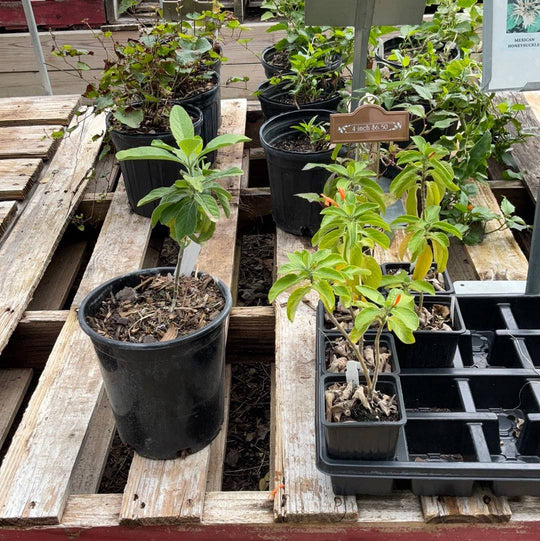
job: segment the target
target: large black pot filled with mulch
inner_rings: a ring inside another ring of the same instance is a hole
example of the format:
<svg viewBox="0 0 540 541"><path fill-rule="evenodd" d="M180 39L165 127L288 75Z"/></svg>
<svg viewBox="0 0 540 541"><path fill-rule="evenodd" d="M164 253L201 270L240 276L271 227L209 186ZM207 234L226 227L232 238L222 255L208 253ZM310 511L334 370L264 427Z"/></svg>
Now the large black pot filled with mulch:
<svg viewBox="0 0 540 541"><path fill-rule="evenodd" d="M313 235L318 229L322 219L320 206L296 195L303 193L321 193L330 173L322 168L304 171L304 167L309 163L333 164L332 156L333 150L327 146L322 150L314 151L305 135L291 127L307 121L316 116L318 122L329 122L331 111L302 109L275 116L263 124L260 129L260 140L266 156L272 202L272 215L277 226L284 231L297 235Z"/></svg>
<svg viewBox="0 0 540 541"><path fill-rule="evenodd" d="M343 98L332 84L321 98L314 102L302 102L296 101L290 90L290 83L286 81L273 85L269 81L265 81L258 87L257 94L265 118L270 119L275 116L287 112L294 111L300 109L321 109L336 112Z"/></svg>
<svg viewBox="0 0 540 541"><path fill-rule="evenodd" d="M155 459L170 459L196 452L209 444L219 433L224 417L226 321L232 305L231 293L222 282L208 275L181 277L179 297L181 301L175 310L170 311L174 268L152 268L133 272L106 282L91 292L83 301L79 310L79 322L83 330L91 339L98 358L106 390L115 418L120 438L142 456Z"/></svg>
<svg viewBox="0 0 540 541"><path fill-rule="evenodd" d="M205 145L210 141L217 136L218 131L221 121L221 107L220 78L217 73L213 73L211 77L206 82L203 90L187 97L177 97L173 102L182 106L189 105L195 106L201 110L203 115L203 122L201 134ZM212 164L215 160L216 152L208 154L208 161Z"/></svg>
<svg viewBox="0 0 540 541"><path fill-rule="evenodd" d="M135 213L143 216L150 217L158 202L147 204L141 207L137 207L138 201L155 188L171 186L179 177L179 166L174 162L155 160L126 160L120 162L120 167L123 177L130 206ZM116 151L127 150L143 146L150 146L153 140L159 140L176 148L175 139L170 131L150 133L138 133L134 130L130 131L122 131L110 128L109 132ZM192 105L186 104L185 109L192 118L195 134L200 135L203 128L203 115L200 109ZM110 113L107 117L107 127L112 128L112 117Z"/></svg>
<svg viewBox="0 0 540 541"><path fill-rule="evenodd" d="M271 46L264 49L261 56L261 61L265 74L268 79L279 75L289 70L290 66L289 56L292 53L286 49L278 51L275 46ZM326 62L324 67L318 68L315 71L321 72L338 70L342 63L342 59L335 55L330 61Z"/></svg>

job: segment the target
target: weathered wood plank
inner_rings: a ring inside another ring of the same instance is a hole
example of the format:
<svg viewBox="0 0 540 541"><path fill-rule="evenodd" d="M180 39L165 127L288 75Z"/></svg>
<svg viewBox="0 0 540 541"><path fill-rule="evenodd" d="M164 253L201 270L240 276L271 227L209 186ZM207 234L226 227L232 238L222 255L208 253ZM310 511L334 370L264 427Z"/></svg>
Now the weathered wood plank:
<svg viewBox="0 0 540 541"><path fill-rule="evenodd" d="M67 125L69 122L75 108L80 102L80 95L64 95L62 96L43 96L38 99L31 97L16 97L5 99L0 99L0 126L21 126L25 125L29 126L46 125Z"/></svg>
<svg viewBox="0 0 540 541"><path fill-rule="evenodd" d="M207 492L221 491L222 485L224 466L224 458L226 450L227 440L228 423L230 408L230 398L232 374L231 366L227 364L225 375L225 395L224 422L221 431L212 443L210 447L210 455L206 488Z"/></svg>
<svg viewBox="0 0 540 541"><path fill-rule="evenodd" d="M14 367L42 369L45 364L55 342L67 318L68 310L64 311L35 311L25 312L16 329L1 356L4 365Z"/></svg>
<svg viewBox="0 0 540 541"><path fill-rule="evenodd" d="M27 309L31 311L40 310L59 310L63 308L81 266L87 243L85 240L74 242L61 242L41 280Z"/></svg>
<svg viewBox="0 0 540 541"><path fill-rule="evenodd" d="M426 523L453 523L457 522L464 523L504 523L509 521L512 516L512 512L510 507L506 498L496 497L489 489L481 487L477 489L472 497L468 498L462 497L446 497L442 496L434 497L421 497L422 509Z"/></svg>
<svg viewBox="0 0 540 541"><path fill-rule="evenodd" d="M103 388L98 402L88 426L87 433L81 451L74 468L71 485L71 494L94 494L98 490L105 467L115 432L115 420L109 400Z"/></svg>
<svg viewBox="0 0 540 541"><path fill-rule="evenodd" d="M69 312L66 322L55 345L18 430L0 468L0 524L34 525L59 523L68 497L75 464L87 432L88 425L99 403L103 385L98 363L91 342L78 325L76 307L85 294L108 279L140 267L143 260L150 232L150 220L130 212L123 183L120 183L80 287L73 307Z"/></svg>
<svg viewBox="0 0 540 541"><path fill-rule="evenodd" d="M43 161L39 159L5 159L0 161L0 200L21 200L25 198L40 172L43 165Z"/></svg>
<svg viewBox="0 0 540 541"><path fill-rule="evenodd" d="M51 258L63 232L86 187L88 170L92 167L101 139L92 140L96 133L104 132L104 116L87 118L69 137L63 140L47 171L47 176L42 179L14 227L0 249L0 351L2 351L29 303L36 288Z"/></svg>
<svg viewBox="0 0 540 541"><path fill-rule="evenodd" d="M24 398L27 389L32 378L33 369L2 369L0 372L0 448L1 448L7 436L16 414Z"/></svg>
<svg viewBox="0 0 540 541"><path fill-rule="evenodd" d="M17 126L13 127L0 127L0 158L49 158L57 144L57 140L53 139L50 135L55 131L57 131L62 127L58 126Z"/></svg>
<svg viewBox="0 0 540 541"><path fill-rule="evenodd" d="M16 201L0 201L0 237L1 237L15 217L17 210L17 205Z"/></svg>
<svg viewBox="0 0 540 541"><path fill-rule="evenodd" d="M276 402L279 406L276 411L277 433L275 458L277 491L274 501L274 513L277 520L284 520L292 522L321 521L345 521L356 520L359 515L355 497L335 497L329 477L318 470L316 464L314 411L315 367L315 312L311 306L301 304L293 323L289 322L286 313L286 294L279 296L275 304L276 320ZM309 240L288 234L277 229L277 266L285 263L287 254L310 246Z"/></svg>
<svg viewBox="0 0 540 541"><path fill-rule="evenodd" d="M481 280L525 280L527 276L528 262L510 230L504 230L488 234L481 244L471 246L465 245L465 250L476 273ZM478 183L478 194L473 200L476 205L486 207L498 214L502 215L499 205L489 186ZM494 230L497 226L491 223L487 225L488 231Z"/></svg>
<svg viewBox="0 0 540 541"><path fill-rule="evenodd" d="M183 459L160 461L145 459L135 453L124 494L120 516L120 523L155 524L168 524L184 522L200 521L203 510L211 445L206 448ZM204 245L199 257L198 264L199 268L220 278L230 287L234 271L234 251L229 248L235 245L238 210L237 204L240 184L240 176L233 179L225 179L225 185L233 191L233 202L230 219L223 218L219 220L214 237ZM222 118L221 133L244 133L245 125L247 104L243 99L222 102ZM218 151L217 167L242 166L243 144Z"/></svg>

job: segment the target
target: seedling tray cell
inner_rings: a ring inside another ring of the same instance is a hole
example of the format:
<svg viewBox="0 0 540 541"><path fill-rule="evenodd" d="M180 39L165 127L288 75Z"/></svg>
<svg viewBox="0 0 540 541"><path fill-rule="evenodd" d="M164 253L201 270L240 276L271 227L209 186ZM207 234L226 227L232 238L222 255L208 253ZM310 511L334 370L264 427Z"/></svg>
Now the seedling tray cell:
<svg viewBox="0 0 540 541"><path fill-rule="evenodd" d="M508 496L540 494L540 316L527 317L528 312L540 314L540 298L480 296L458 298L466 329L460 338L451 367L437 368L404 366L398 353L401 369L399 374L407 420L399 436L394 460L376 461L334 459L329 456L320 420L325 405L319 399L317 413L317 448L319 469L330 475L335 494L361 494L374 495L389 494L396 488L409 488L417 495L440 495L463 496L471 495L477 483L490 484L494 494ZM318 377L321 383L324 377L319 371Z"/></svg>

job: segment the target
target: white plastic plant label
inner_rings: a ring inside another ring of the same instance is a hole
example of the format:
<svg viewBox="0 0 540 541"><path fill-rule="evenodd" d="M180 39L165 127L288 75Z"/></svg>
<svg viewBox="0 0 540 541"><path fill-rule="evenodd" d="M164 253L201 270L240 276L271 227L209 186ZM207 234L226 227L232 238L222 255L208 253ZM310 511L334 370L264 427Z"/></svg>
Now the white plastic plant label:
<svg viewBox="0 0 540 541"><path fill-rule="evenodd" d="M346 379L347 383L352 383L356 386L360 385L359 384L359 369L362 367L358 361L348 361L346 365Z"/></svg>
<svg viewBox="0 0 540 541"><path fill-rule="evenodd" d="M194 270L197 262L198 256L201 250L201 245L191 241L187 246L184 251L180 267L180 275L190 276Z"/></svg>
<svg viewBox="0 0 540 541"><path fill-rule="evenodd" d="M540 0L489 0L484 2L484 14L483 67L482 88L486 91L516 90L520 91L540 89Z"/></svg>

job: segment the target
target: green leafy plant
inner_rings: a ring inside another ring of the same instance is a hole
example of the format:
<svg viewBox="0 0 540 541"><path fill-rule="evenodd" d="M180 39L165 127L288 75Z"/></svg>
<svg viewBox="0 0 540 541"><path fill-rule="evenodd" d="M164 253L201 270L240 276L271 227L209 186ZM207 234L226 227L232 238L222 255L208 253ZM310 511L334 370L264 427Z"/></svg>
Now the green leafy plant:
<svg viewBox="0 0 540 541"><path fill-rule="evenodd" d="M152 226L159 222L168 227L172 238L180 247L175 275L175 295L172 308L176 303L180 265L185 248L191 241L201 244L207 241L213 236L217 222L220 217L220 206L226 217L230 214L229 203L231 194L216 181L220 179L243 174L242 170L234 166L224 170L211 170L205 160L208 154L217 150L237 143L251 141L247 137L240 135L226 134L216 137L205 146L201 137L195 135L192 122L188 114L181 106L175 105L171 110L170 127L178 147L171 146L159 140L152 141L152 145L121 151L116 154L117 160L163 160L175 162L179 167L179 179L171 186L153 190L138 202L139 206L158 200L159 204L152 213Z"/></svg>
<svg viewBox="0 0 540 541"><path fill-rule="evenodd" d="M290 56L290 71L270 79L270 85L282 85L289 95L296 106L303 104L316 102L324 97L329 97L337 92L343 84L339 70L329 72L316 70L324 67L324 50L315 50L311 46L306 50L302 51Z"/></svg>
<svg viewBox="0 0 540 541"><path fill-rule="evenodd" d="M278 52L283 52L282 69L289 69L290 65L285 57L313 48L322 51L323 64L340 58L346 66L352 62L354 42L354 29L349 27L306 26L304 20L305 1L301 0L264 0L261 6L265 11L261 17L262 21L277 19L277 23L268 28L267 32L285 31L285 37L277 41L274 46Z"/></svg>
<svg viewBox="0 0 540 541"><path fill-rule="evenodd" d="M291 128L296 130L303 134L308 140L313 152L316 152L324 150L328 148L330 143L330 135L328 130L329 126L329 122L317 122L317 116L313 116L308 122L301 122L297 125L291 126Z"/></svg>
<svg viewBox="0 0 540 541"><path fill-rule="evenodd" d="M408 214L420 217L428 207L439 205L447 190L456 191L460 188L453 181L454 175L452 167L449 162L442 159L449 153L441 146L428 144L422 136L413 136L412 139L417 149L405 150L398 153L398 165L404 166L403 170L395 177L390 186L390 192L399 197L406 196L405 208Z"/></svg>

